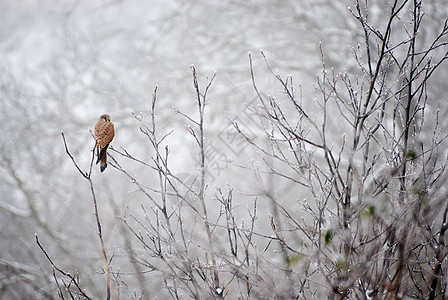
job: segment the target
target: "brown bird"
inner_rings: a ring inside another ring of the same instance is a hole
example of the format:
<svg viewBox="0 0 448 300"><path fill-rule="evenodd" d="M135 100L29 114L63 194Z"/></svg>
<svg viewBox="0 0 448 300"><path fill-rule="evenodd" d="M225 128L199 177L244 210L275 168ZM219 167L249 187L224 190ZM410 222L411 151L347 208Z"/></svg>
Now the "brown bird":
<svg viewBox="0 0 448 300"><path fill-rule="evenodd" d="M114 131L114 125L110 120L110 116L107 114L102 114L99 119L95 126L95 135L97 154L98 158L96 164L101 162L100 167L101 173L105 170L107 166L107 150L111 141L113 140L115 132Z"/></svg>

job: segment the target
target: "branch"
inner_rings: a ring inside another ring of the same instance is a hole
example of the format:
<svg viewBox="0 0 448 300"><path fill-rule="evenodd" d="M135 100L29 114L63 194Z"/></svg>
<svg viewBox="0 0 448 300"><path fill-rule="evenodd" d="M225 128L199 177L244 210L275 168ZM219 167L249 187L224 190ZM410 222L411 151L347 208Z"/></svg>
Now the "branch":
<svg viewBox="0 0 448 300"><path fill-rule="evenodd" d="M93 184L91 177L92 172L92 168L95 154L95 148L93 149L89 172L83 172L76 162L74 158L71 154L68 148L66 141L65 136L63 132L61 132L66 152L79 172L89 183L92 195L95 213L95 216L98 230L98 234L100 241L102 258L103 270L105 274L106 278L106 299L110 299L111 295L111 291L113 290L112 284L110 276L110 265L107 256L103 239L101 223L100 221L97 202Z"/></svg>
<svg viewBox="0 0 448 300"><path fill-rule="evenodd" d="M52 260L44 248L41 244L38 237L37 233L35 233L35 238L36 242L52 266L53 268L53 274L56 280L56 276L54 274L54 269L56 270L63 275L70 278L70 282L74 283L78 290L82 295L84 297L89 300L93 299L86 295L86 294L79 285L79 284L75 277L69 273L64 271L57 266L56 265ZM60 288L58 284L59 289L60 291Z"/></svg>

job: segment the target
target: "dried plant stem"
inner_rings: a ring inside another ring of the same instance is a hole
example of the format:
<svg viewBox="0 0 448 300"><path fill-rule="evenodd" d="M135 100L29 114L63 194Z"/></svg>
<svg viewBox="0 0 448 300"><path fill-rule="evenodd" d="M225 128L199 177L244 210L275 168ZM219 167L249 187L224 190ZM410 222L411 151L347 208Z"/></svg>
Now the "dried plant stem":
<svg viewBox="0 0 448 300"><path fill-rule="evenodd" d="M111 282L110 266L107 255L104 243L101 224L99 215L98 208L97 200L94 187L93 182L91 178L93 164L95 156L95 147L92 152L92 156L90 164L90 168L88 172L83 172L76 162L74 158L69 151L65 136L63 132L61 132L65 148L67 154L71 159L76 168L79 172L89 183L93 201L94 211L98 232L98 236L100 241L101 251L101 256L103 269L106 279L106 299L110 299L113 291L112 280Z"/></svg>

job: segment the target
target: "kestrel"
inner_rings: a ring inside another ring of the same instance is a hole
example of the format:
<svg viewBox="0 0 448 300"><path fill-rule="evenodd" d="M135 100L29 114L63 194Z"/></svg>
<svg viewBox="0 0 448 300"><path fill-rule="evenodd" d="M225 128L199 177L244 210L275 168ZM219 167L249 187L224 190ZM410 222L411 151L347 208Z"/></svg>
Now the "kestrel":
<svg viewBox="0 0 448 300"><path fill-rule="evenodd" d="M101 161L100 168L101 173L106 169L107 165L107 150L111 141L113 140L115 132L114 131L114 125L110 120L110 116L107 114L102 114L99 119L95 126L95 135L97 154L98 158L96 164L100 163Z"/></svg>

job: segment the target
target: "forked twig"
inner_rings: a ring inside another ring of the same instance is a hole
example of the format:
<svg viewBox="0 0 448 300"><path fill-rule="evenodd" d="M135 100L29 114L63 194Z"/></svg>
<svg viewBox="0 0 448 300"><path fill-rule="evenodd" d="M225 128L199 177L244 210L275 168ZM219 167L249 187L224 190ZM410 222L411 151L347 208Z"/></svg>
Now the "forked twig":
<svg viewBox="0 0 448 300"><path fill-rule="evenodd" d="M65 148L67 154L71 159L76 168L79 172L89 183L92 196L95 213L95 215L101 247L103 270L105 274L106 278L106 299L110 299L112 290L112 282L110 276L110 266L105 247L102 232L102 228L99 216L97 201L93 184L91 177L94 158L95 156L95 148L93 149L92 154L92 158L90 164L89 172L83 172L75 160L73 156L69 151L65 136L63 132L61 132Z"/></svg>
<svg viewBox="0 0 448 300"><path fill-rule="evenodd" d="M69 273L64 271L57 266L52 260L44 248L41 244L38 237L37 233L35 233L35 238L36 242L52 266L53 268L53 275L56 281L56 276L54 270L56 270L63 275L66 276L70 278L70 282L73 282L74 284L82 295L84 297L87 299L91 299L82 289L79 285L79 284L75 277ZM57 282L59 291L62 296L62 292L58 283Z"/></svg>

